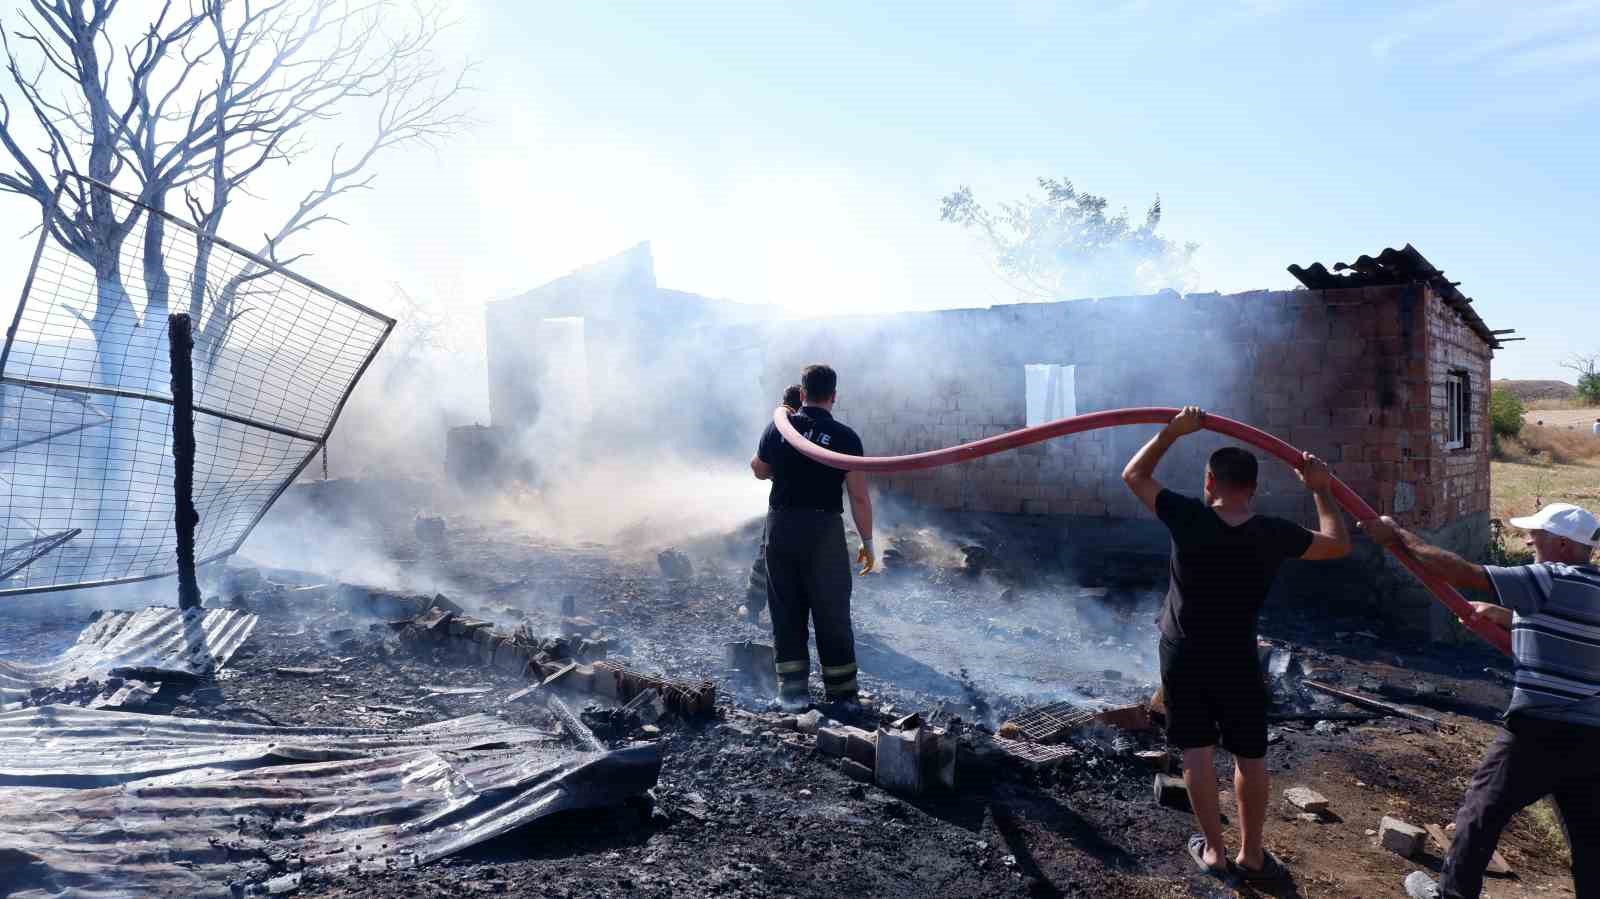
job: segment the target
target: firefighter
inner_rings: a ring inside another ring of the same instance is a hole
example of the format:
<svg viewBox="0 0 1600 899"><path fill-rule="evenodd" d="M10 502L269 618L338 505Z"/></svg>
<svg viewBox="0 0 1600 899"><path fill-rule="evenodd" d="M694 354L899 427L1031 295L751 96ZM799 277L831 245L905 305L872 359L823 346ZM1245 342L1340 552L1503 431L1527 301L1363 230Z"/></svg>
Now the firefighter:
<svg viewBox="0 0 1600 899"><path fill-rule="evenodd" d="M767 598L773 633L781 703L786 710L802 710L810 704L809 680L808 621L814 628L826 697L843 716L857 713L857 669L850 611L852 580L844 527L842 493L848 491L854 524L863 541L856 559L864 575L877 564L872 539L872 505L863 473L841 471L810 460L785 443L775 424L768 424L750 466L756 478L771 481L766 536ZM857 432L832 417L838 376L829 365L807 365L801 374L802 408L789 418L795 429L816 445L848 455L865 455Z"/></svg>

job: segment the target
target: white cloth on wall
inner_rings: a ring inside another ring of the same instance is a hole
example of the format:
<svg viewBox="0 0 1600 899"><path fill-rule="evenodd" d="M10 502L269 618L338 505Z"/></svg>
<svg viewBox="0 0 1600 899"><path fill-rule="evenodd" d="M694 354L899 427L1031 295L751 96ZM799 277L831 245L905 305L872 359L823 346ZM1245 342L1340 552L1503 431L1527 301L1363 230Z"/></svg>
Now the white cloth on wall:
<svg viewBox="0 0 1600 899"><path fill-rule="evenodd" d="M1030 427L1077 415L1075 384L1075 365L1049 364L1029 364L1025 366L1026 424Z"/></svg>

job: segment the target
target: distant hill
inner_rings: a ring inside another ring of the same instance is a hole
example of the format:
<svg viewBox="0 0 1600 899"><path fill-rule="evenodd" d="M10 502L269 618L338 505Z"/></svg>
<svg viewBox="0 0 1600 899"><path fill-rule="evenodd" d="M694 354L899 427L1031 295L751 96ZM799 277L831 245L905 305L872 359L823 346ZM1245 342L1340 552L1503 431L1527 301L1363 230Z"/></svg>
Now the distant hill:
<svg viewBox="0 0 1600 899"><path fill-rule="evenodd" d="M1525 402L1544 400L1563 401L1575 401L1577 397L1576 385L1557 380L1506 380L1493 380L1492 387L1507 390Z"/></svg>

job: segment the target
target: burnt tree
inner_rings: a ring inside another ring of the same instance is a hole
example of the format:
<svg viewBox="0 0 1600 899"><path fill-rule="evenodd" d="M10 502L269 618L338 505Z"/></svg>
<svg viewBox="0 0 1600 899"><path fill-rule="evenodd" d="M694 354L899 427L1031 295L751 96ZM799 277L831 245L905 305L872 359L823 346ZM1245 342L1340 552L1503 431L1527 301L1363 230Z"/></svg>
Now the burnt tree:
<svg viewBox="0 0 1600 899"><path fill-rule="evenodd" d="M187 308L202 346L220 343L255 272L231 273L220 286L209 275L210 246L235 195L260 172L307 160L315 126L336 116L366 116L372 135L350 153L334 150L326 171L264 239L260 255L279 263L282 244L318 224L337 220L327 206L342 195L372 185L374 160L397 145L437 140L467 123L458 106L467 67L442 65L436 52L437 38L449 25L435 7L382 0L194 0L163 3L152 18L139 19L122 0L31 0L26 9L0 19L4 66L19 104L0 91L0 143L13 168L0 171L0 190L34 199L53 238L95 268L97 282L93 309L76 310L102 349L96 380L117 387L124 375L105 341L165 317L170 307ZM185 207L199 229L196 270L186 284L172 285L161 256L166 231L159 216L151 216L141 258L144 297L129 297L121 246L137 221L139 207L119 218L106 196L66 176L79 175L126 189L152 210ZM158 327L144 329L138 337L154 342Z"/></svg>

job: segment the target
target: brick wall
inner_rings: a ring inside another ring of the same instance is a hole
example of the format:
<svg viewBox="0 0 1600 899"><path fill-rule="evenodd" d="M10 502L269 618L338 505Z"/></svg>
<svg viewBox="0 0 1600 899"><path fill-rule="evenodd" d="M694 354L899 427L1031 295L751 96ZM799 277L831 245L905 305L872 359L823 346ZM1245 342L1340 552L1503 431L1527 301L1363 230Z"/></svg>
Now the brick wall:
<svg viewBox="0 0 1600 899"><path fill-rule="evenodd" d="M1230 295L1165 295L845 319L789 327L774 348L767 392L775 396L806 361L829 360L841 374L838 416L858 429L872 455L918 452L1002 433L1025 425L1024 364L1075 364L1078 412L1134 406L1194 403L1263 428L1327 459L1347 482L1377 508L1418 527L1432 527L1487 506L1487 457L1481 438L1466 453L1443 452L1442 370L1471 365L1476 378L1487 384L1488 349L1422 288L1396 287L1325 291L1258 292ZM1126 460L1155 428L1116 429L1066 438L959 466L881 478L878 486L935 507L968 511L1068 515L1134 515L1140 512L1117 476ZM1289 469L1274 462L1263 467L1262 508L1309 522L1312 506ZM1160 474L1179 489L1198 490L1204 457L1224 441L1207 433L1183 442L1171 453ZM1474 406L1481 413L1488 391L1474 390Z"/></svg>
<svg viewBox="0 0 1600 899"><path fill-rule="evenodd" d="M1422 526L1438 529L1453 521L1481 514L1486 520L1489 507L1489 451L1491 438L1488 408L1490 389L1490 348L1437 296L1428 290L1425 314L1429 341L1430 457L1429 477L1421 488L1431 513ZM1469 385L1470 413L1468 446L1457 449L1446 448L1447 396L1445 384L1451 373L1465 371Z"/></svg>
<svg viewBox="0 0 1600 899"><path fill-rule="evenodd" d="M1448 536L1455 549L1477 555L1487 534L1489 348L1423 285L1338 290L1147 296L790 323L771 337L766 393L774 398L806 362L827 361L840 372L839 418L858 429L870 455L891 455L931 450L1015 430L1026 425L1024 365L1035 363L1075 364L1077 411L1194 403L1261 428L1328 460L1337 474L1374 507L1409 526ZM1067 516L1078 533L1095 519L1149 517L1120 482L1121 467L1156 427L1118 428L1064 438L957 466L873 479L877 488L936 509ZM1311 525L1316 521L1311 500L1288 467L1264 458L1257 508ZM1226 441L1203 433L1176 445L1157 474L1174 489L1199 493L1205 456ZM1472 446L1446 451L1444 378L1452 370L1467 370L1472 383ZM1144 540L1160 535L1147 529L1121 529Z"/></svg>

